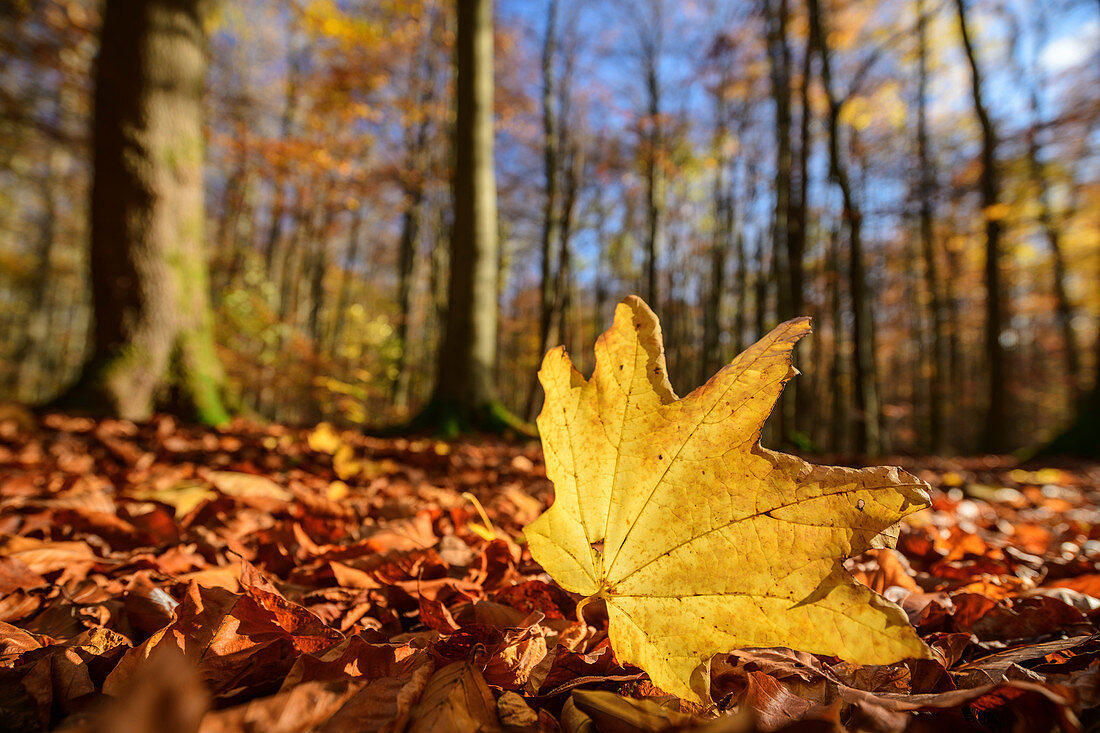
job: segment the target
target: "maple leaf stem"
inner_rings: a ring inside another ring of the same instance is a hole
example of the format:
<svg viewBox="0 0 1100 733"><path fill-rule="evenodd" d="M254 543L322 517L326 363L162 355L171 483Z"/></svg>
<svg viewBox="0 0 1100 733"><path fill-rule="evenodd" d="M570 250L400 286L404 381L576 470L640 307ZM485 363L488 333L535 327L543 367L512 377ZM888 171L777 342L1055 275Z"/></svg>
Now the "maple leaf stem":
<svg viewBox="0 0 1100 733"><path fill-rule="evenodd" d="M605 579L601 585L598 591L594 594L586 597L577 603L576 610L576 614L578 622L585 623L583 612L584 608L594 600L598 598L607 599L609 587Z"/></svg>

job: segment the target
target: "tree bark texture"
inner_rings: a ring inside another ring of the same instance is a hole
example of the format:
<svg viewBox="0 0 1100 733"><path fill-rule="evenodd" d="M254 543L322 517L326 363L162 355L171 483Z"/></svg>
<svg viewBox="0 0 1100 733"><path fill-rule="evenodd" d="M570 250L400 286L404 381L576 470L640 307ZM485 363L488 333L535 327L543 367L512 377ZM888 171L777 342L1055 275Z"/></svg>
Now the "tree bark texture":
<svg viewBox="0 0 1100 733"><path fill-rule="evenodd" d="M456 406L459 412L469 414L486 409L495 404L494 373L497 343L497 281L498 253L496 192L493 145L493 6L491 0L458 0L457 60L454 189L454 218L450 247L450 272L444 336L439 358L435 401Z"/></svg>
<svg viewBox="0 0 1100 733"><path fill-rule="evenodd" d="M96 80L90 262L94 313L93 352L77 384L60 401L77 408L137 420L148 418L154 409L167 409L210 424L228 419L221 400L221 372L214 348L204 241L202 93L207 62L202 0L107 0Z"/></svg>

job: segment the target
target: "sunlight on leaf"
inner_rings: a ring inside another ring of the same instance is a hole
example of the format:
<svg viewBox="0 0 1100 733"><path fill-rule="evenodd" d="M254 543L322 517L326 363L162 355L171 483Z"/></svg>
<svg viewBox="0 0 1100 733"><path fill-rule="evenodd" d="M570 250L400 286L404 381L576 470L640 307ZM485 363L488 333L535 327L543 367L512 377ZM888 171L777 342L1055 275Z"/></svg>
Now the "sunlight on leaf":
<svg viewBox="0 0 1100 733"><path fill-rule="evenodd" d="M606 601L612 645L619 659L643 667L658 686L682 697L705 701L706 681L697 668L714 654L740 647L788 646L864 664L883 664L930 655L900 608L857 582L843 569L843 559L869 549L894 546L901 518L928 505L927 484L895 468L853 469L817 466L759 446L760 431L786 383L796 372L791 365L791 349L811 330L806 317L783 323L688 396L678 400L668 381L659 322L645 303L633 295L618 305L612 327L597 341L595 373L586 381L560 347L548 352L539 375L547 395L538 423L556 499L551 508L524 530L534 557L566 590Z"/></svg>

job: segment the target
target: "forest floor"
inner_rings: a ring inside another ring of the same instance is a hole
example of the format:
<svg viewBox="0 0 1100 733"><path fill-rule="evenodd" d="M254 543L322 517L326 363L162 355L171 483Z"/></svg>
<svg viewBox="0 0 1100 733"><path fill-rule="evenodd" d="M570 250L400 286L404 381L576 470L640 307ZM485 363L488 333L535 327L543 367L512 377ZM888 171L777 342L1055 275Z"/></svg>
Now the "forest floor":
<svg viewBox="0 0 1100 733"><path fill-rule="evenodd" d="M890 458L933 485L933 507L908 521L896 551L876 551L848 562L854 576L900 604L937 657L875 668L783 649L737 651L714 659L710 675L715 707L706 710L663 694L637 669L617 663L598 607L576 622L575 602L530 559L520 532L553 498L537 444L369 438L329 429L310 431L238 422L218 432L183 426L164 416L143 424L52 415L38 418L12 408L0 414L0 729L112 731L497 730L515 731L754 730L1098 730L1100 709L1100 463L1020 468L1007 459Z"/></svg>

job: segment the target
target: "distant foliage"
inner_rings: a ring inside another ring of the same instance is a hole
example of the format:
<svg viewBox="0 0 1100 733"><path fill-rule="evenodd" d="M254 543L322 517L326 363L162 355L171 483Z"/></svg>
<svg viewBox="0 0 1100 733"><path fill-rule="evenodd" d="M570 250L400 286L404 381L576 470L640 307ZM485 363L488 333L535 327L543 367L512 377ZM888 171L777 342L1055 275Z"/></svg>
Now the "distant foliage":
<svg viewBox="0 0 1100 733"><path fill-rule="evenodd" d="M1012 447L1038 443L1067 423L1096 376L1100 297L1100 201L1094 135L1098 120L1093 4L964 2L997 146L1000 197L993 208L980 204L980 136L953 4L902 0L820 2L825 46L811 43L808 2L682 4L666 0L614 3L574 0L527 2L497 0L495 116L501 266L496 285L501 318L496 381L501 402L529 418L538 410L537 366L546 348L563 342L575 355L587 354L619 299L655 284L654 307L670 336L669 371L678 384L695 384L781 320L808 314L816 333L802 348L808 375L766 428L766 441L834 451L856 451L865 420L881 422L884 451L978 450L988 403L984 232L991 216L1001 223L1000 265L1005 321L996 342L1006 355L1005 423ZM283 421L393 422L414 414L429 398L447 300L455 8L446 0L247 0L218 6L212 17L207 91L206 227L220 350L238 409ZM71 381L85 353L91 309L87 273L91 72L97 49L101 7L91 0L8 3L0 13L4 81L0 87L0 328L0 400L45 401ZM829 170L831 127L861 226L860 261L873 329L859 335L873 369L857 369L851 223ZM789 161L778 160L779 103L785 108ZM828 51L835 118L822 79L822 51ZM878 388L877 408L858 408L868 379ZM925 155L919 155L917 120L927 119ZM918 43L917 8L924 8L925 43ZM921 216L932 212L926 248ZM923 58L927 93L917 94Z"/></svg>

